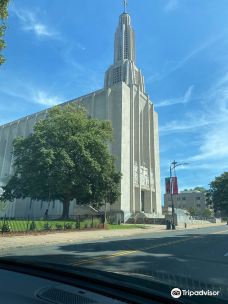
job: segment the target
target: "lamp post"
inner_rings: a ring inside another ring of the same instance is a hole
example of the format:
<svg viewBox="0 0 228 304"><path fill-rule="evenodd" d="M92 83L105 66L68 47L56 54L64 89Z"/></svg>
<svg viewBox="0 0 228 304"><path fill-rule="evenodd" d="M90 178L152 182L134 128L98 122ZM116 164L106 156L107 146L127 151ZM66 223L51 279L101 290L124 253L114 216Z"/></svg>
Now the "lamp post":
<svg viewBox="0 0 228 304"><path fill-rule="evenodd" d="M173 193L173 186L172 175L172 171L173 169L175 173L175 168L182 165L188 165L188 163L178 162L175 161L175 160L171 163L170 168L170 192L172 208L172 230L175 230L175 225L174 210Z"/></svg>

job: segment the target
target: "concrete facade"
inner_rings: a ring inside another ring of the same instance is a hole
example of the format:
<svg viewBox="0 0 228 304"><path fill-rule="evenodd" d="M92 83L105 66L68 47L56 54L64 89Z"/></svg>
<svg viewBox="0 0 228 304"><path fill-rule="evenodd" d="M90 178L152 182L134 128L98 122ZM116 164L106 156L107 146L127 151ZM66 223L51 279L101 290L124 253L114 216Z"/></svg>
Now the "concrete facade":
<svg viewBox="0 0 228 304"><path fill-rule="evenodd" d="M187 210L190 208L194 208L197 212L202 212L207 208L205 195L203 192L197 191L183 191L178 194L174 195L173 196L174 207L180 209ZM164 209L167 210L167 209L172 207L172 204L170 194L164 194Z"/></svg>
<svg viewBox="0 0 228 304"><path fill-rule="evenodd" d="M114 141L109 147L111 152L116 158L116 167L123 175L121 182L121 199L107 209L111 212L117 212L121 211L124 215L124 220L126 220L133 214L140 212L151 214L158 217L162 214L160 182L159 142L158 127L158 116L149 97L145 92L143 76L135 64L135 46L134 33L130 23L130 16L125 13L120 16L119 23L115 36L115 44L114 63L107 71L105 75L104 88L86 95L67 102L61 105L63 106L69 103L80 103L86 108L89 115L96 118L111 121L114 132ZM14 138L21 136L25 137L32 133L34 124L39 120L45 118L48 110L31 115L0 127L0 186L5 184L12 173L13 155L12 143ZM8 213L8 216L21 216L30 213L39 217L49 208L49 214L60 214L62 207L60 202L53 202L51 206L46 202L32 202L28 199L21 201L18 200L14 203L9 203L0 208L0 213ZM71 202L71 214L74 210L75 202Z"/></svg>

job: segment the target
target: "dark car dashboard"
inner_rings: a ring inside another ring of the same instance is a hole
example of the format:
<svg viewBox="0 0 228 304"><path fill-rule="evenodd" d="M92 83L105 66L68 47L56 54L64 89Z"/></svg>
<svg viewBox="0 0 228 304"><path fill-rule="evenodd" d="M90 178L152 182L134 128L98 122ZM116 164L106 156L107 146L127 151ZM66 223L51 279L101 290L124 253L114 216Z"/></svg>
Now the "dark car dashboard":
<svg viewBox="0 0 228 304"><path fill-rule="evenodd" d="M36 261L31 262L6 258L0 258L0 303L9 304L46 304L50 303L61 304L123 304L121 303L136 304L186 303L208 303L218 303L225 304L223 300L208 298L187 298L173 299L168 291L170 287L164 284L140 279L115 273L110 273L87 268L76 268L67 266Z"/></svg>
<svg viewBox="0 0 228 304"><path fill-rule="evenodd" d="M96 304L100 303L109 304L120 304L124 303L124 302L89 291L84 289L71 286L55 282L38 277L27 275L23 273L19 273L0 269L0 280L3 284L0 284L0 302L6 304L42 304L46 303L71 304L79 303L90 304Z"/></svg>

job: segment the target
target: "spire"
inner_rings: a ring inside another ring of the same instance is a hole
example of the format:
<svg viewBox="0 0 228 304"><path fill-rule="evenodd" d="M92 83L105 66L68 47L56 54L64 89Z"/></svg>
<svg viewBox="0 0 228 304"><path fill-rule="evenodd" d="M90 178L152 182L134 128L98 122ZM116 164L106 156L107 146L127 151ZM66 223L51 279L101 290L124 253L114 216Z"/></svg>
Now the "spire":
<svg viewBox="0 0 228 304"><path fill-rule="evenodd" d="M136 67L135 60L136 62L135 47L135 36L134 31L131 25L131 19L130 15L126 12L127 8L127 0L124 0L124 12L120 16L118 25L115 33L114 54L114 63L107 71L105 77L105 88L110 87L118 83L123 82L129 85L138 85L140 89L143 93L145 91L144 84L144 79L142 75L140 70Z"/></svg>
<svg viewBox="0 0 228 304"><path fill-rule="evenodd" d="M124 13L128 13L127 12L128 1L126 0L124 0Z"/></svg>
<svg viewBox="0 0 228 304"><path fill-rule="evenodd" d="M121 61L128 60L135 61L135 37L133 29L131 25L131 19L129 15L130 14L124 13L122 14L121 14L119 18L119 22L118 26L116 30L115 36L114 63L118 63L116 62Z"/></svg>

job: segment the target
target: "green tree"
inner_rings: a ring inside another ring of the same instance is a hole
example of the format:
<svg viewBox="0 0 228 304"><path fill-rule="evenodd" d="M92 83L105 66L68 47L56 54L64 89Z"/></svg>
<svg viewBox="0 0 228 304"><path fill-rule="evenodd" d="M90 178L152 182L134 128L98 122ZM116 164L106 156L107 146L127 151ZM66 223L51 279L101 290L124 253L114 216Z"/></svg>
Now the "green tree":
<svg viewBox="0 0 228 304"><path fill-rule="evenodd" d="M228 214L228 172L224 172L223 174L218 177L214 178L216 179L210 183L210 188L207 193L206 195L207 205L213 208L216 215L218 212L227 216Z"/></svg>
<svg viewBox="0 0 228 304"><path fill-rule="evenodd" d="M7 19L8 15L8 4L9 0L0 0L0 52L4 49L6 45L4 40L3 38L5 33L6 27L5 20ZM0 65L4 63L5 62L5 58L0 54Z"/></svg>
<svg viewBox="0 0 228 304"><path fill-rule="evenodd" d="M69 214L69 205L71 200L76 199L79 204L89 204L98 207L106 201L113 203L117 200L120 194L120 187L121 174L115 171L115 161L113 157L110 153L107 145L112 139L112 129L109 122L90 118L82 107L71 105L67 105L63 107L55 107L49 111L46 118L38 122L34 127L34 132L26 138L17 138L14 142L14 174L3 188L4 192L2 200L11 200L15 198L25 198L29 197L33 200L41 200L45 201L60 200L63 204L63 209L62 218L67 218Z"/></svg>
<svg viewBox="0 0 228 304"><path fill-rule="evenodd" d="M206 192L207 190L203 187L196 187L193 189L184 189L184 191L195 191Z"/></svg>
<svg viewBox="0 0 228 304"><path fill-rule="evenodd" d="M202 212L201 215L204 217L208 218L212 216L212 212L209 208L205 208Z"/></svg>
<svg viewBox="0 0 228 304"><path fill-rule="evenodd" d="M205 193L206 193L207 189L203 187L196 187L192 190L199 191Z"/></svg>
<svg viewBox="0 0 228 304"><path fill-rule="evenodd" d="M190 216L196 216L197 214L197 212L195 208L191 207L187 210Z"/></svg>

